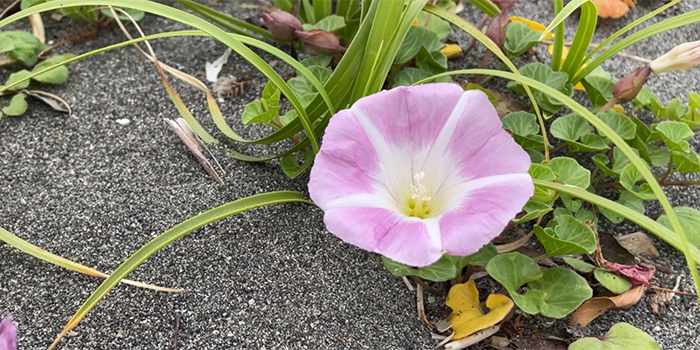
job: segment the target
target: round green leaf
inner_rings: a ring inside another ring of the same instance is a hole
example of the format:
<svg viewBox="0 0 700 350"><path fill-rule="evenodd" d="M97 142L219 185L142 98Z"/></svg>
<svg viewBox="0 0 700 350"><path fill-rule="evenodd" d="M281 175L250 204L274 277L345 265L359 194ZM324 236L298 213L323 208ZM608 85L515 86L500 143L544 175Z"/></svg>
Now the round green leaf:
<svg viewBox="0 0 700 350"><path fill-rule="evenodd" d="M634 122L630 120L630 118L625 115L621 113L613 112L606 112L598 115L599 118L612 129L621 137L626 140L630 140L634 138L636 134L636 126ZM598 133L602 136L606 136L601 133Z"/></svg>
<svg viewBox="0 0 700 350"><path fill-rule="evenodd" d="M557 176L557 180L566 184L586 189L590 184L590 171L582 166L574 159L567 157L558 157L551 159L549 167Z"/></svg>
<svg viewBox="0 0 700 350"><path fill-rule="evenodd" d="M556 216L557 226L544 228L538 225L534 226L534 232L538 239L542 244L549 256L557 256L571 254L589 254L596 250L596 241L594 232L584 223L570 215L566 214Z"/></svg>
<svg viewBox="0 0 700 350"><path fill-rule="evenodd" d="M674 210L690 243L700 248L700 211L691 207L676 207ZM668 228L673 227L665 214L659 217L657 221Z"/></svg>
<svg viewBox="0 0 700 350"><path fill-rule="evenodd" d="M25 78L31 74L31 72L27 70L23 69L23 70L18 71L11 74L5 84L5 85L9 85L14 83ZM9 90L15 91L24 89L29 86L30 80L26 80L21 83L10 88Z"/></svg>
<svg viewBox="0 0 700 350"><path fill-rule="evenodd" d="M592 291L585 279L576 273L566 268L557 267L555 268L550 268L544 271L541 278L528 284L529 287L542 293L543 301L540 312L542 315L553 318L562 318L574 311L586 300L592 297Z"/></svg>
<svg viewBox="0 0 700 350"><path fill-rule="evenodd" d="M539 37L541 33L533 30L526 24L522 22L511 22L507 24L506 35L506 39L504 46L505 51L514 56L518 56L534 47L539 41Z"/></svg>
<svg viewBox="0 0 700 350"><path fill-rule="evenodd" d="M539 126L535 115L531 113L522 111L518 111L507 114L502 119L503 128L513 133L513 134L525 137L539 133Z"/></svg>
<svg viewBox="0 0 700 350"><path fill-rule="evenodd" d="M682 122L672 121L664 121L656 125L656 130L660 133L665 145L672 151L687 152L690 150L687 140L693 137L694 134L688 125Z"/></svg>
<svg viewBox="0 0 700 350"><path fill-rule="evenodd" d="M511 253L501 254L497 255L490 260L486 266L486 270L492 278L493 278L503 286L509 294L517 306L525 312L535 314L539 311L542 300L542 296L541 292L531 290L524 294L519 294L516 290L527 283L540 279L543 274L536 262L530 258L520 253L513 252Z"/></svg>
<svg viewBox="0 0 700 350"><path fill-rule="evenodd" d="M627 323L617 323L611 328L609 332L600 339L587 337L580 339L570 345L568 350L659 350L661 349L654 339L644 332Z"/></svg>
<svg viewBox="0 0 700 350"><path fill-rule="evenodd" d="M454 279L463 267L470 265L483 266L487 264L491 258L497 255L496 247L492 244L488 244L480 249L477 253L464 257L453 256L445 254L436 262L428 266L420 268L414 268L404 264L399 263L388 258L382 257L383 264L390 273L396 276L416 276L426 280L437 282L442 282Z"/></svg>
<svg viewBox="0 0 700 350"><path fill-rule="evenodd" d="M587 121L582 117L575 113L573 114L569 114L558 118L552 122L550 129L551 135L562 140L571 141L576 141L585 135L591 133L591 127Z"/></svg>
<svg viewBox="0 0 700 350"><path fill-rule="evenodd" d="M66 66L61 66L36 76L32 79L45 83L56 84L60 84L65 82L68 78L68 70ZM69 54L54 56L36 65L32 71L33 72L37 72L64 61L73 57Z"/></svg>

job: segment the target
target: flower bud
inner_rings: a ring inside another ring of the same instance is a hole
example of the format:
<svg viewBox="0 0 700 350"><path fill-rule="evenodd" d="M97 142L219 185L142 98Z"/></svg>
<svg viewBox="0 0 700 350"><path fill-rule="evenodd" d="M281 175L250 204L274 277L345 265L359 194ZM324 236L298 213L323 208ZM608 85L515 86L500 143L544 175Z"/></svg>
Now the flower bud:
<svg viewBox="0 0 700 350"><path fill-rule="evenodd" d="M654 60L650 65L652 71L657 74L667 72L688 69L700 65L700 41L695 41L682 44L677 46L665 54Z"/></svg>
<svg viewBox="0 0 700 350"><path fill-rule="evenodd" d="M320 54L332 56L346 51L345 47L341 46L339 42L340 38L334 33L322 30L315 29L308 32L302 31L297 31L296 34L304 40L304 45L312 54L316 55Z"/></svg>
<svg viewBox="0 0 700 350"><path fill-rule="evenodd" d="M506 30L509 19L506 11L500 13L494 17L488 26L486 32L486 34L499 48L502 47L505 42L506 34Z"/></svg>
<svg viewBox="0 0 700 350"><path fill-rule="evenodd" d="M634 99L642 88L651 73L651 68L647 66L645 67L641 67L631 72L616 83L612 91L613 96L621 103L625 103Z"/></svg>
<svg viewBox="0 0 700 350"><path fill-rule="evenodd" d="M264 21L267 28L276 38L282 41L290 41L297 38L296 31L302 30L302 23L293 14L283 11L279 11L271 13L262 13L261 17Z"/></svg>

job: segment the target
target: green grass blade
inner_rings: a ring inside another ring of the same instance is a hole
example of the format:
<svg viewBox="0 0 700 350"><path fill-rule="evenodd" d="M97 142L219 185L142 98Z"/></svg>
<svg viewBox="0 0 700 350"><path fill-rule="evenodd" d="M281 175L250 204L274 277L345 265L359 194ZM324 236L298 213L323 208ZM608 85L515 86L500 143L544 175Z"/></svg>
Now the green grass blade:
<svg viewBox="0 0 700 350"><path fill-rule="evenodd" d="M700 9L696 9L651 25L632 34L617 42L588 63L585 68L578 72L571 83L577 83L609 58L628 47L654 35L687 25L694 23L700 22Z"/></svg>
<svg viewBox="0 0 700 350"><path fill-rule="evenodd" d="M592 38L597 24L597 7L591 2L585 2L581 8L581 15L577 31L564 64L561 70L568 74L570 79L574 77L584 61L583 60Z"/></svg>
<svg viewBox="0 0 700 350"><path fill-rule="evenodd" d="M291 12L293 8L296 1L292 0L274 0L275 5L281 10L288 12Z"/></svg>
<svg viewBox="0 0 700 350"><path fill-rule="evenodd" d="M314 16L317 21L318 21L326 17L331 15L332 7L332 0L314 0L313 4Z"/></svg>
<svg viewBox="0 0 700 350"><path fill-rule="evenodd" d="M623 205L574 186L534 179L533 182L536 186L549 189L581 199L600 207L613 211L652 233L678 250L682 250L682 244L677 234L656 221ZM697 247L691 246L691 254L696 263L700 263L700 251Z"/></svg>
<svg viewBox="0 0 700 350"><path fill-rule="evenodd" d="M563 20L556 25L556 31L555 31L553 48L552 52L551 65L552 70L556 71L560 71L562 66L561 62L564 46L564 41L565 25ZM563 0L553 0L553 3L555 16L561 13L563 6ZM541 38L545 36L544 32Z"/></svg>
<svg viewBox="0 0 700 350"><path fill-rule="evenodd" d="M637 26L660 13L665 10L677 4L684 0L673 0L651 12L643 16L624 27L608 37L596 47L585 57L584 62L586 62L592 58L597 52L604 48L613 41L619 37L625 34L632 29L637 27Z"/></svg>
<svg viewBox="0 0 700 350"><path fill-rule="evenodd" d="M315 24L318 20L315 18L313 6L309 1L310 0L300 0L300 6L299 17L301 18L302 22L306 23Z"/></svg>
<svg viewBox="0 0 700 350"><path fill-rule="evenodd" d="M238 34L245 35L251 35L246 30L272 39L276 38L267 30L247 22L215 10L190 0L174 0L183 6L197 13L215 23Z"/></svg>
<svg viewBox="0 0 700 350"><path fill-rule="evenodd" d="M468 0L469 2L475 6L480 10L490 17L493 17L501 12L500 8L491 1L489 0Z"/></svg>
<svg viewBox="0 0 700 350"><path fill-rule="evenodd" d="M581 7L584 3L588 2L592 3L592 0L573 0L565 6L559 10L556 9L563 4L561 0L554 0L555 8L555 17L542 34L539 40L540 41L544 40L547 34L563 23L577 8Z"/></svg>
<svg viewBox="0 0 700 350"><path fill-rule="evenodd" d="M207 211L189 219L171 228L149 242L123 262L92 294L85 302L71 319L57 338L52 344L51 348L55 347L63 336L78 324L97 303L127 275L143 263L149 257L163 248L187 234L205 225L248 210L274 204L293 202L312 203L304 198L302 193L291 191L280 191L251 196L228 203Z"/></svg>
<svg viewBox="0 0 700 350"><path fill-rule="evenodd" d="M336 14L340 16L343 16L346 20L350 19L351 16L357 7L358 3L359 5L359 0L339 0L337 5Z"/></svg>
<svg viewBox="0 0 700 350"><path fill-rule="evenodd" d="M63 268L90 276L106 279L109 275L51 253L28 242L20 238L6 230L0 227L0 240L17 249L25 253L47 262ZM143 288L160 291L169 292L182 292L179 289L165 288L124 279L120 282Z"/></svg>
<svg viewBox="0 0 700 350"><path fill-rule="evenodd" d="M690 245L677 216L663 190L648 167L646 162L640 158L634 150L611 128L595 115L569 97L543 83L524 76L502 71L479 69L467 69L454 71L438 74L415 84L417 84L444 76L460 74L478 74L491 75L519 82L524 85L528 85L560 101L573 111L583 117L600 132L610 139L631 162L647 182L662 207L679 239L681 250L685 256L689 268L694 281L696 290L700 290L700 277L694 260L692 256Z"/></svg>
<svg viewBox="0 0 700 350"><path fill-rule="evenodd" d="M212 24L198 17L175 8L150 1L142 0L67 0L59 2L53 1L33 6L12 15L0 21L0 28L33 14L65 7L95 5L110 6L117 6L123 8L129 8L155 14L173 20L189 25L203 31L226 45L253 65L281 90L283 95L288 99L299 115L299 119L310 139L311 145L316 153L319 149L318 142L313 131L309 118L301 103L283 79L258 55L234 37Z"/></svg>

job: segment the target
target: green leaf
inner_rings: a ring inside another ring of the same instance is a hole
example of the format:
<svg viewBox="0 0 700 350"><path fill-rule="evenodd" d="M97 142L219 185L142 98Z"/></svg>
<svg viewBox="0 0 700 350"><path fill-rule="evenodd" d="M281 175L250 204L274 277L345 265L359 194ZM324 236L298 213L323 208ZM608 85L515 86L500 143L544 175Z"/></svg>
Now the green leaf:
<svg viewBox="0 0 700 350"><path fill-rule="evenodd" d="M675 207L674 210L690 243L697 247L700 247L700 211L694 208L688 207ZM656 220L661 224L668 228L673 229L667 215L662 215Z"/></svg>
<svg viewBox="0 0 700 350"><path fill-rule="evenodd" d="M546 181L551 181L556 180L557 176L552 169L542 164L538 164L532 163L528 171L532 178L538 179Z"/></svg>
<svg viewBox="0 0 700 350"><path fill-rule="evenodd" d="M694 151L690 150L688 153L674 152L672 154L673 162L675 166L677 171L684 173L695 173L700 172L700 156Z"/></svg>
<svg viewBox="0 0 700 350"><path fill-rule="evenodd" d="M426 280L437 282L444 282L456 278L457 274L466 266L470 265L481 266L485 266L497 253L495 246L489 243L474 254L464 257L452 256L445 254L436 262L426 267L420 268L413 268L407 265L396 262L386 257L382 257L382 261L386 269L392 274L396 276L416 276Z"/></svg>
<svg viewBox="0 0 700 350"><path fill-rule="evenodd" d="M598 117L622 138L626 140L630 140L634 138L636 134L636 126L634 122L630 120L630 118L623 114L615 112L605 112L599 114ZM598 132L601 136L605 137L604 133Z"/></svg>
<svg viewBox="0 0 700 350"><path fill-rule="evenodd" d="M305 150L302 155L303 161L300 165L297 159L296 154L292 153L281 157L281 165L282 169L289 178L293 179L297 177L302 174L305 170L309 168L313 162L314 154L312 150Z"/></svg>
<svg viewBox="0 0 700 350"><path fill-rule="evenodd" d="M541 278L527 284L533 291L539 291L543 297L543 301L539 312L546 317L557 318L563 318L575 310L586 300L592 297L592 290L585 279L573 271L566 268L557 267L555 268L550 268L544 271Z"/></svg>
<svg viewBox="0 0 700 350"><path fill-rule="evenodd" d="M638 94L635 98L635 103L636 105L652 112L656 115L659 115L665 108L663 104L660 100L658 96L654 94L645 88L642 88Z"/></svg>
<svg viewBox="0 0 700 350"><path fill-rule="evenodd" d="M566 157L558 157L551 159L549 166L557 175L557 180L566 184L586 189L590 184L590 171L582 166L574 159Z"/></svg>
<svg viewBox="0 0 700 350"><path fill-rule="evenodd" d="M585 119L577 114L569 114L558 118L552 122L550 129L551 136L567 141L576 141L585 135L591 133L591 126Z"/></svg>
<svg viewBox="0 0 700 350"><path fill-rule="evenodd" d="M596 268L594 265L590 264L578 259L571 257L563 257L563 260L568 264L574 268L575 270L586 273L589 273L595 270Z"/></svg>
<svg viewBox="0 0 700 350"><path fill-rule="evenodd" d="M560 198L567 209L572 212L576 212L577 211L581 208L582 202L579 200L574 199L569 196L565 194L561 194Z"/></svg>
<svg viewBox="0 0 700 350"><path fill-rule="evenodd" d="M544 203L539 202L535 201L528 201L523 208L526 214L519 218L515 218L510 220L517 224L524 223L538 218L543 216L553 210L551 206Z"/></svg>
<svg viewBox="0 0 700 350"><path fill-rule="evenodd" d="M647 183L643 183L639 185L635 184L644 178L643 177L636 167L632 164L627 164L620 175L620 184L626 189L633 195L643 200L656 200L656 196L652 192Z"/></svg>
<svg viewBox="0 0 700 350"><path fill-rule="evenodd" d="M274 83L268 82L264 88L261 96L261 100L265 101L269 107L275 106L279 104L281 94L279 89Z"/></svg>
<svg viewBox="0 0 700 350"><path fill-rule="evenodd" d="M610 149L607 140L595 134L587 134L582 137L580 142L566 141L572 151L594 152L598 152L603 151Z"/></svg>
<svg viewBox="0 0 700 350"><path fill-rule="evenodd" d="M679 121L686 115L690 112L689 108L682 103L678 98L673 98L666 107L665 111L666 113L666 117L674 121Z"/></svg>
<svg viewBox="0 0 700 350"><path fill-rule="evenodd" d="M61 84L67 81L69 72L66 66L61 66L50 70L46 72L33 77L33 79L44 83L55 84ZM60 63L73 57L73 54L64 54L51 57L42 62L38 64L33 68L32 73L35 73L50 67L56 64Z"/></svg>
<svg viewBox="0 0 700 350"><path fill-rule="evenodd" d="M625 292L631 288L633 284L623 277L617 275L605 269L600 268L596 268L594 272L595 278L606 288L610 291L616 294L621 294Z"/></svg>
<svg viewBox="0 0 700 350"><path fill-rule="evenodd" d="M627 323L618 323L611 327L611 330L600 339L588 337L577 340L569 346L568 350L659 350L661 349L651 336Z"/></svg>
<svg viewBox="0 0 700 350"><path fill-rule="evenodd" d="M442 52L438 51L430 51L424 47L421 47L415 57L416 61L416 65L420 68L431 73L435 74L443 72L447 69L447 58Z"/></svg>
<svg viewBox="0 0 700 350"><path fill-rule="evenodd" d="M271 121L277 114L279 112L280 106L274 106L267 110L263 105L262 101L257 99L250 103L247 104L241 117L243 123L247 125L254 123L267 123Z"/></svg>
<svg viewBox="0 0 700 350"><path fill-rule="evenodd" d="M565 214L557 216L558 225L554 228L549 227L543 228L537 224L534 228L534 232L538 239L546 250L549 257L572 254L589 254L595 251L596 247L596 240L595 235L591 229L587 225L570 215Z"/></svg>
<svg viewBox="0 0 700 350"><path fill-rule="evenodd" d="M432 16L425 12L420 12L417 18L421 26L425 26L437 35L439 40L443 40L453 32L451 27L449 23L436 16Z"/></svg>
<svg viewBox="0 0 700 350"><path fill-rule="evenodd" d="M415 83L432 75L424 70L417 68L407 67L398 72L394 78L394 82L392 87L405 86L409 86Z"/></svg>
<svg viewBox="0 0 700 350"><path fill-rule="evenodd" d="M310 68L316 66L323 67L327 67L330 65L331 61L331 57L330 57L326 55L320 55L322 54L319 55L311 56L300 61L301 64L307 68Z"/></svg>
<svg viewBox="0 0 700 350"><path fill-rule="evenodd" d="M618 191L619 193L619 197L617 202L639 213L644 214L645 212L645 208L642 200L636 197L628 191L622 189ZM598 207L599 211L607 218L613 223L620 223L624 221L624 217L615 212L614 212L602 207Z"/></svg>
<svg viewBox="0 0 700 350"><path fill-rule="evenodd" d="M541 63L535 62L526 65L520 68L520 72L523 76L531 78L544 83L562 93L570 97L573 93L573 85L568 82L569 77L566 73L553 71L550 67ZM553 114L560 110L564 105L563 103L538 90L533 93L539 106L546 111ZM507 87L515 91L525 94L526 92L521 83L513 81L509 81Z"/></svg>
<svg viewBox="0 0 700 350"><path fill-rule="evenodd" d="M9 51L10 56L20 61L28 66L32 66L37 62L39 53L47 47L42 42L31 33L19 31L5 31L0 33L0 42L8 41L12 42L13 49ZM7 43L2 46L9 47Z"/></svg>
<svg viewBox="0 0 700 350"><path fill-rule="evenodd" d="M613 97L612 90L615 84L613 81L608 78L597 76L592 76L590 75L580 81L585 89L594 108L598 108L603 106Z"/></svg>
<svg viewBox="0 0 700 350"><path fill-rule="evenodd" d="M535 164L539 164L545 160L544 154L541 152L531 149L526 149L524 150L528 153L529 157L530 155L531 163Z"/></svg>
<svg viewBox="0 0 700 350"><path fill-rule="evenodd" d="M607 166L610 162L609 158L604 154L597 154L592 157L591 156L591 160L598 169L606 175L608 176L612 176L616 177L619 176L619 172L614 171L608 167Z"/></svg>
<svg viewBox="0 0 700 350"><path fill-rule="evenodd" d="M48 0L22 0L21 3L20 8L23 10L30 7L39 4L44 3Z"/></svg>
<svg viewBox="0 0 700 350"><path fill-rule="evenodd" d="M425 27L422 26L412 25L409 30L397 53L397 55L394 61L394 65L404 65L417 55L421 48L424 47L429 52L439 51L443 45L437 35L437 34Z"/></svg>
<svg viewBox="0 0 700 350"><path fill-rule="evenodd" d="M295 119L298 118L298 113L294 110L290 110L285 114L279 117L279 120L282 125L286 125L288 124Z"/></svg>
<svg viewBox="0 0 700 350"><path fill-rule="evenodd" d="M531 113L523 111L516 111L508 114L501 119L504 129L508 130L513 134L525 137L539 133L539 126L535 115Z"/></svg>
<svg viewBox="0 0 700 350"><path fill-rule="evenodd" d="M32 73L29 71L24 69L19 71L18 71L11 74L5 84L8 85L12 84L29 76ZM10 88L9 90L15 91L24 89L28 87L30 83L30 79L23 82Z"/></svg>
<svg viewBox="0 0 700 350"><path fill-rule="evenodd" d="M542 302L542 292L530 290L524 294L517 293L518 289L525 284L542 278L543 274L536 262L530 258L520 253L513 252L497 255L490 260L486 266L486 270L492 278L493 278L503 286L509 294L517 306L526 313L535 314L539 312Z"/></svg>
<svg viewBox="0 0 700 350"><path fill-rule="evenodd" d="M504 45L504 49L512 56L518 56L534 47L539 41L540 32L537 32L533 30L526 24L522 22L511 22L507 24L506 39Z"/></svg>
<svg viewBox="0 0 700 350"><path fill-rule="evenodd" d="M674 121L664 121L656 125L656 131L660 132L660 133L665 145L672 151L687 152L690 150L687 140L693 137L693 132L685 123Z"/></svg>
<svg viewBox="0 0 700 350"><path fill-rule="evenodd" d="M345 19L344 17L336 15L332 15L325 17L320 20L314 24L304 24L303 28L306 32L314 29L318 29L330 32L333 32L346 26Z"/></svg>
<svg viewBox="0 0 700 350"><path fill-rule="evenodd" d="M5 115L12 116L19 116L25 113L27 109L26 95L22 93L18 93L12 97L10 104L2 109L2 111Z"/></svg>

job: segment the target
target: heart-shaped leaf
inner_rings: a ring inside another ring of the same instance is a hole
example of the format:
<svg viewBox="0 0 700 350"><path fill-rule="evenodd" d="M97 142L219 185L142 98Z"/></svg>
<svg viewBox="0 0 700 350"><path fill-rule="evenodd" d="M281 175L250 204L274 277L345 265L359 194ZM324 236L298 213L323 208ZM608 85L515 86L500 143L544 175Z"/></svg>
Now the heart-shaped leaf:
<svg viewBox="0 0 700 350"><path fill-rule="evenodd" d="M617 323L600 339L587 337L580 339L570 345L568 350L660 350L660 347L652 337L635 327L627 323Z"/></svg>

